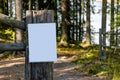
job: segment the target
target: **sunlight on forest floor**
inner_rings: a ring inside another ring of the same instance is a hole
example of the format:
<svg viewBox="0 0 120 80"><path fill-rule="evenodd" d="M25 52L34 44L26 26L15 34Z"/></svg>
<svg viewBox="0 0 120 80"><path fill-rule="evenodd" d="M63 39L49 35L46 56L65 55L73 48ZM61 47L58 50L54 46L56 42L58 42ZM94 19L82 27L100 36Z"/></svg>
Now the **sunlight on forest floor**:
<svg viewBox="0 0 120 80"><path fill-rule="evenodd" d="M66 48L62 47L58 47L57 49L58 57L65 56L67 57L62 57L63 58L69 58L68 61L70 58L70 62L72 59L72 62L76 64L77 67L74 68L74 70L78 70L78 71L82 72L87 75L93 75L102 77L106 77L106 80L119 80L120 78L120 55L119 51L115 51L117 52L113 54L111 50L109 49L107 49L107 59L102 61L100 61L98 56L99 54L99 50L98 46L93 47L89 46L91 47L84 48L72 47L73 48L65 47ZM23 76L24 74L22 71L22 75L17 75L19 74L13 75L12 74L12 72L14 72L15 69L17 69L17 67L21 66L21 69L23 69L24 60L22 56L22 58L18 58L19 60L19 62L16 61L18 60L13 58L15 57L12 57L12 54L8 54L7 52L0 54L0 59L1 57L0 66L0 71L1 69L0 76L0 80L2 80L4 78L10 78L12 77L11 76L15 77L16 75L16 77ZM3 60L5 60L4 64L2 63L1 62ZM18 70L16 72L16 73L20 73L18 68ZM12 59L12 61L10 64L9 61L10 60ZM10 69L11 71L7 71L5 70ZM15 61L17 63L12 63ZM11 80L13 79L9 79Z"/></svg>
<svg viewBox="0 0 120 80"><path fill-rule="evenodd" d="M8 60L10 59L0 61L0 80L23 80L24 74L24 65L23 67L24 63L24 57L20 57L22 58L16 58L12 59ZM4 62L3 63L3 61L4 61ZM19 69L18 70L18 68L19 68Z"/></svg>
<svg viewBox="0 0 120 80"><path fill-rule="evenodd" d="M97 76L102 76L106 77L106 80L119 80L120 78L120 67L119 69L120 65L120 55L119 51L116 51L115 55L114 52L113 54L111 50L112 49L107 49L107 59L102 61L100 61L98 56L99 54L99 48L98 46L96 47L80 48L58 48L58 54L61 55L74 55L78 56L74 58L76 59L73 60L74 63L77 63L75 64L79 66L79 67L75 69L83 72L86 74L93 74ZM112 57L111 55L112 54Z"/></svg>

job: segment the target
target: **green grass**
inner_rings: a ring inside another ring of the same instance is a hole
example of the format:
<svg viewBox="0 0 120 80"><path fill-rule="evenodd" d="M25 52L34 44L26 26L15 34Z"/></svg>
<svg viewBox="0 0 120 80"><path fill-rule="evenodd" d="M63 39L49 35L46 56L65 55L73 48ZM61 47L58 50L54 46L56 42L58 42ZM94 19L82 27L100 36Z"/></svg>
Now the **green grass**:
<svg viewBox="0 0 120 80"><path fill-rule="evenodd" d="M105 70L103 67L105 65L101 65L103 64L98 60L98 50L90 50L89 52L85 53L83 53L79 54L79 56L77 60L74 61L72 61L78 65L82 65L83 66L79 67L79 70L88 74L94 74L101 73L102 70L106 71Z"/></svg>
<svg viewBox="0 0 120 80"><path fill-rule="evenodd" d="M103 80L120 80L120 52L118 51L117 51L113 54L111 49L107 49L107 59L102 61L100 61L98 56L99 54L99 50L98 46L91 46L86 48L76 47L58 47L57 50L59 55L67 55L67 56L71 55L74 56L72 55L76 56L75 55L78 57L74 59L76 60L71 61L77 64L76 65L80 66L75 69L78 70L85 73L85 74L92 75L90 74L98 76L103 76L106 78ZM13 55L8 52L6 52L1 54L0 55L0 59L6 59L13 58Z"/></svg>
<svg viewBox="0 0 120 80"><path fill-rule="evenodd" d="M106 60L100 61L98 56L99 54L99 48L95 46L96 47L80 48L57 48L59 49L58 54L59 52L59 51L63 51L63 54L65 54L65 52L69 54L77 55L77 59L72 62L76 63L76 65L80 66L77 68L76 69L89 75L92 75L103 76L106 78L103 80L119 80L120 78L120 56L119 51L115 51L117 52L114 54L113 54L111 49L107 49L107 56Z"/></svg>

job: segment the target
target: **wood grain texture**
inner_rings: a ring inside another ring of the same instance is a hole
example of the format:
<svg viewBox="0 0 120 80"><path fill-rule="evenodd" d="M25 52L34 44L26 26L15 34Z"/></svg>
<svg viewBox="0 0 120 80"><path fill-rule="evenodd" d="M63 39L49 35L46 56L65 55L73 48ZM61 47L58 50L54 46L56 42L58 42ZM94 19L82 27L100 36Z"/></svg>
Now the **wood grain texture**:
<svg viewBox="0 0 120 80"><path fill-rule="evenodd" d="M24 30L26 29L25 25L26 24L22 21L15 20L15 19L8 16L0 13L0 25L7 26L15 28L18 28Z"/></svg>
<svg viewBox="0 0 120 80"><path fill-rule="evenodd" d="M25 45L22 43L18 43L10 44L6 44L0 43L0 51L11 51L15 50L16 52L16 50L20 51L21 50L25 50Z"/></svg>
<svg viewBox="0 0 120 80"><path fill-rule="evenodd" d="M38 63L40 62L36 63L29 63L29 59L28 55L29 57L29 52L27 48L26 50L26 57L25 61L26 59L25 63L26 61L25 66L26 70L25 71L25 80L53 80L53 62L42 62ZM32 11L30 10L26 12L26 17L27 15L26 20L27 24L36 23L50 23L54 22L54 11L52 10L46 10L34 11L36 10ZM28 45L29 47L29 44Z"/></svg>

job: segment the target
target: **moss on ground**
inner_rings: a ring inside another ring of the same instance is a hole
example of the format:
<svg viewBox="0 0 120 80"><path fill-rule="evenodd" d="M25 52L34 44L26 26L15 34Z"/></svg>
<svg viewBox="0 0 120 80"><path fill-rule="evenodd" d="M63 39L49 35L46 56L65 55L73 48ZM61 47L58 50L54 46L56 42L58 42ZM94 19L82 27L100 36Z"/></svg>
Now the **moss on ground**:
<svg viewBox="0 0 120 80"><path fill-rule="evenodd" d="M107 58L105 60L101 61L100 61L98 56L99 54L99 47L97 46L89 46L91 47L84 48L76 47L78 48L74 47L58 48L58 54L66 55L70 54L68 55L75 55L77 56L77 60L76 58L73 62L77 64L76 65L80 66L77 68L76 69L81 71L89 75L90 73L90 75L92 74L98 76L105 76L106 78L106 80L119 80L120 78L120 53L119 51L116 51L114 54L113 51L111 49L107 48Z"/></svg>

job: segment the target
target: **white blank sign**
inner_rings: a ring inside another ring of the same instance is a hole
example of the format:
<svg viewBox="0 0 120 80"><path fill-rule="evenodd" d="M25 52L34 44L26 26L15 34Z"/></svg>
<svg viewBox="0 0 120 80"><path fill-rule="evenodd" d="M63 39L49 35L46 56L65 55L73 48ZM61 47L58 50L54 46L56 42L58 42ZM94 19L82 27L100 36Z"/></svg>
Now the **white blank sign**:
<svg viewBox="0 0 120 80"><path fill-rule="evenodd" d="M29 62L52 62L57 60L56 49L56 24L54 23L42 23L38 24L28 24L28 41L29 45L28 43L29 47Z"/></svg>

